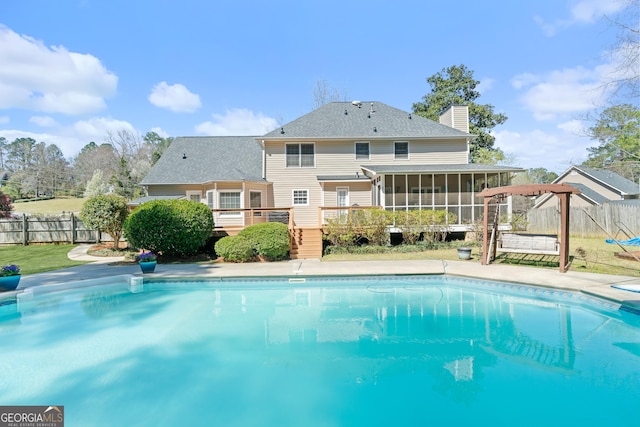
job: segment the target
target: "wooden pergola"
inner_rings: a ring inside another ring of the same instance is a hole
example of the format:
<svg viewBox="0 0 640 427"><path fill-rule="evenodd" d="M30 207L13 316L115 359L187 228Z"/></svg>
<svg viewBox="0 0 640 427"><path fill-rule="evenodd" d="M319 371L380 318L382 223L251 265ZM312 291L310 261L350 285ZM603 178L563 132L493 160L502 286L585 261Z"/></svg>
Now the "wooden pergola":
<svg viewBox="0 0 640 427"><path fill-rule="evenodd" d="M488 265L491 254L489 254L489 204L493 200L499 203L508 196L519 195L528 197L537 196L547 193L552 193L559 197L560 201L560 272L566 272L569 266L569 225L570 195L581 193L578 189L566 184L528 184L484 189L477 195L484 198L484 228L482 265ZM495 230L498 224L493 224Z"/></svg>

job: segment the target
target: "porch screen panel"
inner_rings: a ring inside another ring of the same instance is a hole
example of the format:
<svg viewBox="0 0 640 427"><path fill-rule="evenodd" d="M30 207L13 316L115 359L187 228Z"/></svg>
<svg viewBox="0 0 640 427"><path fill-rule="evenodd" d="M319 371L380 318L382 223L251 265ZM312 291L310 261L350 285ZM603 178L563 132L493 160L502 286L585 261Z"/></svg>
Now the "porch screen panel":
<svg viewBox="0 0 640 427"><path fill-rule="evenodd" d="M486 188L486 175L483 173L479 174L474 174L474 181L475 195L474 200L475 198L475 204L478 204L483 205L484 201L483 202L483 197L479 197L478 195L482 190Z"/></svg>
<svg viewBox="0 0 640 427"><path fill-rule="evenodd" d="M471 174L461 174L461 204L468 205L472 204L472 200L473 182Z"/></svg>
<svg viewBox="0 0 640 427"><path fill-rule="evenodd" d="M406 190L407 192L406 183L406 175L394 175L394 200L396 208L400 208L404 209L406 206Z"/></svg>
<svg viewBox="0 0 640 427"><path fill-rule="evenodd" d="M447 185L448 205L459 205L459 174L448 174L447 177Z"/></svg>
<svg viewBox="0 0 640 427"><path fill-rule="evenodd" d="M384 179L385 191L385 207L389 208L394 206L393 205L393 176L391 175L385 175Z"/></svg>
<svg viewBox="0 0 640 427"><path fill-rule="evenodd" d="M435 174L434 177L434 199L435 205L445 205L446 201L446 175L442 174Z"/></svg>
<svg viewBox="0 0 640 427"><path fill-rule="evenodd" d="M422 174L421 177L421 205L424 207L433 207L433 174Z"/></svg>
<svg viewBox="0 0 640 427"><path fill-rule="evenodd" d="M419 206L420 202L420 195L422 190L420 186L420 175L407 175L409 195L408 196L408 206Z"/></svg>

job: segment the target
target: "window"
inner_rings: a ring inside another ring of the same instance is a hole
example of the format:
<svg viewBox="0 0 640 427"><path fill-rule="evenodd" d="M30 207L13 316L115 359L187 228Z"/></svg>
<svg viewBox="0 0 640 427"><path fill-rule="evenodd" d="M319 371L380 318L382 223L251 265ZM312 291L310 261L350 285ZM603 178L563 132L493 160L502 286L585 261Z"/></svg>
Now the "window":
<svg viewBox="0 0 640 427"><path fill-rule="evenodd" d="M293 190L293 205L296 206L306 206L309 204L308 197L308 190Z"/></svg>
<svg viewBox="0 0 640 427"><path fill-rule="evenodd" d="M394 142L394 158L397 159L408 159L409 157L409 143L407 142Z"/></svg>
<svg viewBox="0 0 640 427"><path fill-rule="evenodd" d="M201 202L202 194L200 191L187 191L186 194L187 199L191 201L198 202L198 203Z"/></svg>
<svg viewBox="0 0 640 427"><path fill-rule="evenodd" d="M206 194L207 206L211 209L215 208L214 207L214 191L212 190L210 190L206 192Z"/></svg>
<svg viewBox="0 0 640 427"><path fill-rule="evenodd" d="M355 158L358 159L364 159L368 160L370 157L370 153L369 142L356 142L355 145Z"/></svg>
<svg viewBox="0 0 640 427"><path fill-rule="evenodd" d="M315 146L312 144L286 144L286 167L315 167Z"/></svg>
<svg viewBox="0 0 640 427"><path fill-rule="evenodd" d="M241 209L241 192L219 192L219 201L220 201L219 205L221 209Z"/></svg>

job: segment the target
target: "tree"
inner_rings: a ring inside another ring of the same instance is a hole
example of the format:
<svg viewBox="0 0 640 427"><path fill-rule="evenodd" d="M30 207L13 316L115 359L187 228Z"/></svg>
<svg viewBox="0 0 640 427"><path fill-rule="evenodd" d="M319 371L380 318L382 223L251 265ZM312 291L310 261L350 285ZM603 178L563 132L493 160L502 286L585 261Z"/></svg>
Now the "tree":
<svg viewBox="0 0 640 427"><path fill-rule="evenodd" d="M608 53L611 57L611 62L617 65L614 71L611 75L607 84L614 86L613 96L612 99L637 99L640 95L640 0L624 0L624 6L620 12L614 17L605 17L610 21L617 32L616 42L609 48Z"/></svg>
<svg viewBox="0 0 640 427"><path fill-rule="evenodd" d="M87 183L86 188L84 193L84 197L88 198L95 197L95 196L108 194L110 189L108 183L104 180L104 176L102 170L98 169L94 173L90 181Z"/></svg>
<svg viewBox="0 0 640 427"><path fill-rule="evenodd" d="M83 191L88 182L97 170L101 170L106 180L110 180L112 176L115 176L118 170L118 166L119 162L117 154L112 146L106 143L99 145L92 141L85 145L77 156L73 160L73 165L76 189Z"/></svg>
<svg viewBox="0 0 640 427"><path fill-rule="evenodd" d="M414 113L432 120L437 121L443 112L452 105L466 105L469 109L470 133L478 136L470 142L471 161L478 164L482 159L479 155L480 149L495 150L493 146L496 139L489 133L495 126L502 124L507 120L507 116L501 113L494 113L494 107L489 104L478 104L474 101L481 96L476 88L480 82L473 78L473 72L463 65L459 65L443 69L426 80L431 87L431 91L423 97L423 101L412 104Z"/></svg>
<svg viewBox="0 0 640 427"><path fill-rule="evenodd" d="M0 190L0 218L10 218L13 207L10 200L8 196L4 194Z"/></svg>
<svg viewBox="0 0 640 427"><path fill-rule="evenodd" d="M102 231L109 234L114 240L114 249L118 250L121 237L122 237L124 224L128 215L128 210L126 200L122 197L115 195L100 195L89 199L83 205L80 215L81 220L87 228L98 230L98 237Z"/></svg>
<svg viewBox="0 0 640 427"><path fill-rule="evenodd" d="M117 171L111 178L110 182L114 187L115 192L127 198L131 198L140 193L140 188L139 183L151 168L152 151L150 146L144 142L143 138L138 133L122 129L116 132L109 132L106 139L107 143L114 148L117 158Z"/></svg>
<svg viewBox="0 0 640 427"><path fill-rule="evenodd" d="M170 145L174 139L173 137L163 137L159 136L156 132L147 132L143 138L144 142L150 146L152 151L151 160L153 166L156 163L164 152Z"/></svg>
<svg viewBox="0 0 640 427"><path fill-rule="evenodd" d="M640 109L630 104L614 105L604 110L593 126L589 128L588 135L600 144L596 147L588 148L589 156L583 165L602 168L608 168L625 177L635 182L640 175Z"/></svg>
<svg viewBox="0 0 640 427"><path fill-rule="evenodd" d="M329 87L326 80L317 80L313 91L314 103L314 109L318 108L330 102L346 101L347 96L346 92L342 93L341 91L334 87Z"/></svg>

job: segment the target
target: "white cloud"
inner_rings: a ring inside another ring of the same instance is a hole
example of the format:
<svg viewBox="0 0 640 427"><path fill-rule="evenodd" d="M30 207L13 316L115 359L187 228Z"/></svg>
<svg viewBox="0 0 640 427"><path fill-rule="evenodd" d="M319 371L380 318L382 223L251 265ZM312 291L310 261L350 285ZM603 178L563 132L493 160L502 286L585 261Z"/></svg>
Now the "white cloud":
<svg viewBox="0 0 640 427"><path fill-rule="evenodd" d="M180 84L169 85L163 81L154 86L148 98L151 104L158 107L168 109L175 112L193 112L199 109L201 105L199 95L190 92L184 85Z"/></svg>
<svg viewBox="0 0 640 427"><path fill-rule="evenodd" d="M248 109L231 109L226 111L225 115L212 113L213 121L204 122L196 126L196 132L200 134L220 136L237 135L262 135L276 128L277 124L276 119L265 116L261 113L256 114L252 111Z"/></svg>
<svg viewBox="0 0 640 427"><path fill-rule="evenodd" d="M485 78L480 80L480 83L476 86L476 90L482 94L484 94L492 89L495 82L495 80L490 78Z"/></svg>
<svg viewBox="0 0 640 427"><path fill-rule="evenodd" d="M525 168L532 168L543 167L558 174L568 168L571 164L580 163L587 155L587 148L593 146L593 141L576 133L576 122L570 124L561 125L558 132L549 132L538 129L526 132L517 132L506 130L495 132L495 147L502 149L506 154L513 154L516 158L516 165Z"/></svg>
<svg viewBox="0 0 640 427"><path fill-rule="evenodd" d="M10 122L10 118L7 116L0 116L0 124L6 124Z"/></svg>
<svg viewBox="0 0 640 427"><path fill-rule="evenodd" d="M137 133L137 130L128 122L111 118L99 117L95 117L88 120L78 121L72 125L71 130L78 138L86 142L75 151L79 151L87 142L93 141L99 144L104 142L109 132L115 133L121 130Z"/></svg>
<svg viewBox="0 0 640 427"><path fill-rule="evenodd" d="M170 136L168 132L159 127L154 127L149 131L154 132L159 136L163 138L166 138Z"/></svg>
<svg viewBox="0 0 640 427"><path fill-rule="evenodd" d="M0 101L0 108L21 108L29 110L72 115L87 114L106 108L105 99L113 95L116 90L118 77L104 67L99 59L89 54L70 52L62 46L47 47L42 42L27 36L17 34L5 26L0 25Z"/></svg>
<svg viewBox="0 0 640 427"><path fill-rule="evenodd" d="M592 70L580 67L553 71L544 75L522 74L512 78L512 86L517 89L526 89L520 100L533 113L536 120L551 120L563 115L569 115L577 113L586 112L603 105L607 96L613 88L604 85L611 66L607 64L597 67Z"/></svg>
<svg viewBox="0 0 640 427"><path fill-rule="evenodd" d="M627 7L628 3L626 0L580 0L574 2L570 9L570 15L568 18L558 19L552 22L546 22L542 17L538 16L534 17L535 22L540 26L546 36L551 37L555 35L559 32L577 24L589 24L605 16L619 12Z"/></svg>
<svg viewBox="0 0 640 427"><path fill-rule="evenodd" d="M44 127L54 127L58 125L58 123L52 117L48 116L34 116L29 119L29 122L36 124L37 126Z"/></svg>

